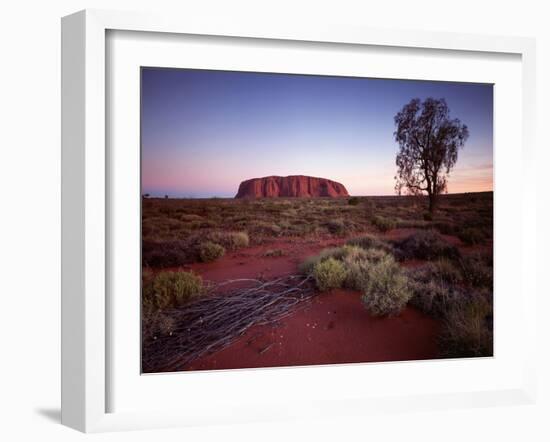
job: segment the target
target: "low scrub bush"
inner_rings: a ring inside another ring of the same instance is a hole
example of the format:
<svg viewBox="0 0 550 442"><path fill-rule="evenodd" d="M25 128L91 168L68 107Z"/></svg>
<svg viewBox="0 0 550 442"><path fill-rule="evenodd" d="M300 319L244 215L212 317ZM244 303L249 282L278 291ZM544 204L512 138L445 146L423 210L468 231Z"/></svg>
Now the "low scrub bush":
<svg viewBox="0 0 550 442"><path fill-rule="evenodd" d="M486 356L492 355L493 336L492 331L492 299L491 292L484 289L480 290L454 285L444 278L446 272L442 273L433 264L422 269L411 272L409 276L409 286L413 295L410 302L414 306L423 312L441 320L443 324L439 339L440 352L442 357L463 357Z"/></svg>
<svg viewBox="0 0 550 442"><path fill-rule="evenodd" d="M407 278L399 265L390 254L381 249L374 248L366 249L351 244L338 248L325 249L318 255L307 259L301 266L302 273L313 275L319 290L344 287L363 292L362 301L371 314L379 316L397 314L402 310L412 295L407 284Z"/></svg>
<svg viewBox="0 0 550 442"><path fill-rule="evenodd" d="M322 291L338 288L342 287L346 277L346 271L342 263L331 257L316 264L313 269L313 274L317 287Z"/></svg>
<svg viewBox="0 0 550 442"><path fill-rule="evenodd" d="M464 291L456 288L456 284L462 283L462 274L456 263L445 259L441 259L420 269L412 270L409 274L410 287L413 295L410 303L425 313L438 318L444 317L451 307L464 296Z"/></svg>
<svg viewBox="0 0 550 442"><path fill-rule="evenodd" d="M249 246L249 235L245 232L234 232L218 231L214 231L209 233L205 238L210 241L221 245L227 249L231 250L235 250Z"/></svg>
<svg viewBox="0 0 550 442"><path fill-rule="evenodd" d="M156 339L160 336L170 336L175 331L176 323L175 319L171 316L165 314L164 310L144 310L142 313L142 319L141 324L142 330L142 334L144 341L152 339Z"/></svg>
<svg viewBox="0 0 550 442"><path fill-rule="evenodd" d="M188 262L192 259L187 242L178 240L172 241L144 241L142 243L142 263L144 267L160 268L173 267L178 267Z"/></svg>
<svg viewBox="0 0 550 442"><path fill-rule="evenodd" d="M327 222L326 225L327 228L330 233L339 235L344 233L346 229L345 226L344 221L340 219L335 219L337 220L332 220Z"/></svg>
<svg viewBox="0 0 550 442"><path fill-rule="evenodd" d="M446 258L441 258L433 262L428 265L428 271L432 279L439 280L451 284L457 284L463 281L463 276L460 268L457 263Z"/></svg>
<svg viewBox="0 0 550 442"><path fill-rule="evenodd" d="M438 233L434 230L421 230L402 240L395 243L395 245L405 259L413 259L432 260L442 258L456 259L460 256L457 248L450 244Z"/></svg>
<svg viewBox="0 0 550 442"><path fill-rule="evenodd" d="M442 356L459 358L468 357L484 357L493 355L492 309L490 304L482 295L475 295L468 298L464 298L461 303L455 303L451 309L449 309L443 322L443 327L440 339L440 344Z"/></svg>
<svg viewBox="0 0 550 442"><path fill-rule="evenodd" d="M228 248L235 250L241 248L248 247L250 241L247 232L230 232L227 234L229 238L229 243Z"/></svg>
<svg viewBox="0 0 550 442"><path fill-rule="evenodd" d="M193 298L200 295L204 292L203 282L201 277L192 272L178 271L163 271L155 274L148 272L144 272L142 286L142 306L145 311L154 311L184 304Z"/></svg>
<svg viewBox="0 0 550 442"><path fill-rule="evenodd" d="M397 264L391 255L386 255L377 262L373 262L369 264L366 284L362 298L362 302L371 314L377 316L396 315L403 309L411 298L412 294L408 286L408 280L406 276L402 271L398 263Z"/></svg>
<svg viewBox="0 0 550 442"><path fill-rule="evenodd" d="M225 253L225 248L219 244L209 241L206 242L199 245L199 254L201 261L206 262L211 262L222 257Z"/></svg>
<svg viewBox="0 0 550 442"><path fill-rule="evenodd" d="M337 260L341 260L345 255L347 251L342 247L337 248L328 248L321 251L319 255L309 257L305 259L299 267L300 272L307 275L311 275L316 264L324 261L330 258Z"/></svg>
<svg viewBox="0 0 550 442"><path fill-rule="evenodd" d="M458 237L466 244L471 245L480 244L484 242L487 236L486 232L482 229L477 227L467 227L459 230Z"/></svg>
<svg viewBox="0 0 550 442"><path fill-rule="evenodd" d="M372 224L376 227L382 232L386 232L395 228L396 228L396 221L392 219L385 217L377 215L378 216L374 216L371 220Z"/></svg>
<svg viewBox="0 0 550 442"><path fill-rule="evenodd" d="M281 227L274 223L267 222L263 221L257 221L250 224L253 231L262 234L272 236L279 236L282 231Z"/></svg>
<svg viewBox="0 0 550 442"><path fill-rule="evenodd" d="M359 205L360 201L361 200L357 197L352 197L348 200L348 204L354 206Z"/></svg>
<svg viewBox="0 0 550 442"><path fill-rule="evenodd" d="M464 257L459 261L464 281L470 285L477 288L485 288L492 291L493 287L493 259L491 254L476 254L472 255L468 255Z"/></svg>
<svg viewBox="0 0 550 442"><path fill-rule="evenodd" d="M353 246L357 246L362 248L366 250L369 249L380 249L390 253L394 252L392 246L385 242L379 239L372 235L364 235L364 236L353 238L347 241L347 244Z"/></svg>
<svg viewBox="0 0 550 442"><path fill-rule="evenodd" d="M367 287L370 267L374 264L379 262L387 256L386 252L380 249L370 249L366 250L356 246L344 246L346 253L342 261L346 269L347 273L345 284L346 287L355 290L364 291Z"/></svg>
<svg viewBox="0 0 550 442"><path fill-rule="evenodd" d="M409 278L409 287L412 293L411 304L423 312L431 316L438 318L443 318L461 294L444 281L440 279L433 279L430 275L430 271L423 271L417 272Z"/></svg>

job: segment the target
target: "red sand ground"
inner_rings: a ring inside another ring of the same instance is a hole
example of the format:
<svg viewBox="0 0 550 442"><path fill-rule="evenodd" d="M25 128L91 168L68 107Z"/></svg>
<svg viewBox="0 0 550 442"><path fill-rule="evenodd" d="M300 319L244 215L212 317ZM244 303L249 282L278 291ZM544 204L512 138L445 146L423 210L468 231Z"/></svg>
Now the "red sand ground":
<svg viewBox="0 0 550 442"><path fill-rule="evenodd" d="M437 321L411 307L407 307L399 316L388 318L377 318L370 316L360 302L360 293L347 290L336 290L320 294L299 308L296 312L269 326L254 326L228 347L194 361L185 370L202 370L327 364L340 363L431 359L437 357L437 337L440 325ZM298 265L308 256L314 255L324 248L342 244L345 240L326 240L306 241L298 239L280 239L268 245L257 246L229 253L214 263L196 263L186 267L195 271L207 281L218 282L240 278L271 278L296 273ZM386 237L394 239L413 233L415 229L396 229ZM264 252L276 249L283 250L283 255L279 257L265 257ZM421 263L411 261L404 265L415 267Z"/></svg>
<svg viewBox="0 0 550 442"><path fill-rule="evenodd" d="M345 290L336 290L331 292L320 294L304 307L274 326L259 326L251 328L236 342L222 350L194 361L187 370L201 370L290 366L361 362L373 362L429 359L437 356L436 336L438 332L438 322L409 307L404 310L399 316L390 318L376 318L369 315L361 303L359 293Z"/></svg>

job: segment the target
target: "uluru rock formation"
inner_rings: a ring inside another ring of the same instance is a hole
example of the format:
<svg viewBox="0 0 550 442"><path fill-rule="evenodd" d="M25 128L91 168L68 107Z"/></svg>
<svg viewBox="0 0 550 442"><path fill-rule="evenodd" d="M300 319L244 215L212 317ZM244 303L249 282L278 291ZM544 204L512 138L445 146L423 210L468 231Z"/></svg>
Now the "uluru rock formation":
<svg viewBox="0 0 550 442"><path fill-rule="evenodd" d="M347 197L349 195L345 187L340 183L327 179L300 175L283 177L279 176L271 176L260 178L255 178L244 181L240 184L236 198L253 198L276 197Z"/></svg>

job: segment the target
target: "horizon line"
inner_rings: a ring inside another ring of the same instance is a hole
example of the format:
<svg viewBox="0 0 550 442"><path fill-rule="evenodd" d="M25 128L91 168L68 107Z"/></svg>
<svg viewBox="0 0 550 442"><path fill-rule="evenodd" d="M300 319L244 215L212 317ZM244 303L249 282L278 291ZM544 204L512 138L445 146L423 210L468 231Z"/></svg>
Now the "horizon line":
<svg viewBox="0 0 550 442"><path fill-rule="evenodd" d="M215 196L217 195L200 197L186 196L170 196L170 194L166 193L162 195L152 195L145 191L141 196L148 199L193 199L197 200L212 199L237 199L260 200L267 199L271 200L278 199L336 199L343 199L355 197L428 197L428 194L416 195L380 194L374 195L361 195L351 194L347 196L331 197L318 197L314 196L294 197L284 197L279 196L275 197L239 198L228 196ZM494 193L494 189L484 190L464 192L456 192L439 194L438 196L469 195L481 193Z"/></svg>

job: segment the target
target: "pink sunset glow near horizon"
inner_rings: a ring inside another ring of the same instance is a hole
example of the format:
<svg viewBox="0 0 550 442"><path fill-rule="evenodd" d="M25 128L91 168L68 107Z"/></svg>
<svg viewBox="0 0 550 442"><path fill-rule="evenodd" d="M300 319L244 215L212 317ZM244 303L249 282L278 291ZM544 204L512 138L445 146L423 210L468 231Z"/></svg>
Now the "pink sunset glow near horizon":
<svg viewBox="0 0 550 442"><path fill-rule="evenodd" d="M153 196L191 197L234 197L241 181L267 176L307 175L326 178L342 183L351 195L394 195L395 158L398 147L393 138L393 116L413 98L442 97L446 99L453 116L469 126L470 137L463 149L459 151L458 161L448 180L448 193L493 191L492 85L418 81L360 79L352 78L148 68L142 71L142 191Z"/></svg>

